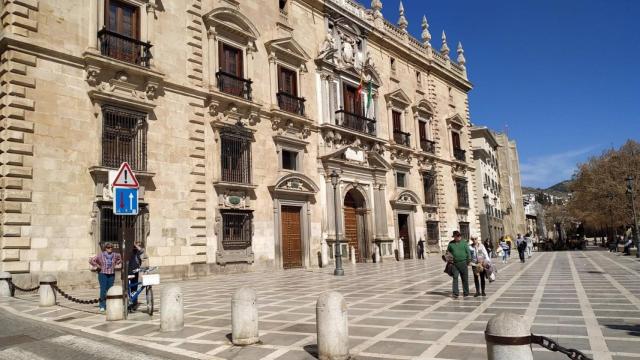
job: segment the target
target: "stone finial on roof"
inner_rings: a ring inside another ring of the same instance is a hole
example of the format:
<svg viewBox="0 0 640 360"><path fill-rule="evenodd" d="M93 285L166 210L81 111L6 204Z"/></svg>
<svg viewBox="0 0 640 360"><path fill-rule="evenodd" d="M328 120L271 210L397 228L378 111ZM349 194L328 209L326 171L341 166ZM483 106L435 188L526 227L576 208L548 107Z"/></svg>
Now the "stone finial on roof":
<svg viewBox="0 0 640 360"><path fill-rule="evenodd" d="M398 21L398 25L402 31L407 32L408 21L407 20L404 14L404 9L402 1L400 1L399 9L400 17Z"/></svg>
<svg viewBox="0 0 640 360"><path fill-rule="evenodd" d="M427 21L426 15L423 15L422 24L422 37L423 45L427 46L431 46L430 42L431 38L431 35L428 29L429 29L429 25Z"/></svg>
<svg viewBox="0 0 640 360"><path fill-rule="evenodd" d="M447 44L446 34L444 30L443 29L442 36L442 46L440 51L442 55L446 56L447 57L449 56L450 50Z"/></svg>
<svg viewBox="0 0 640 360"><path fill-rule="evenodd" d="M372 0L371 3L371 8L376 16L381 15L382 4L381 0Z"/></svg>
<svg viewBox="0 0 640 360"><path fill-rule="evenodd" d="M457 48L457 55L458 53L457 61L460 65L464 66L466 64L466 60L464 55L464 51L461 42L459 42Z"/></svg>

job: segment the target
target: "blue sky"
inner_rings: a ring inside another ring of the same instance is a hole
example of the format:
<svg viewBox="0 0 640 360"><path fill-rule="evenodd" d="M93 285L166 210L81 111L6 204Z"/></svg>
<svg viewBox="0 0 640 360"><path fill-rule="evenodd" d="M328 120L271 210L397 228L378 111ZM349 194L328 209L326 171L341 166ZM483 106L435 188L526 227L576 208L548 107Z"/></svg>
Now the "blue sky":
<svg viewBox="0 0 640 360"><path fill-rule="evenodd" d="M469 78L475 86L470 95L471 122L503 131L508 123L508 135L518 142L523 186L546 187L571 177L578 163L602 152L604 148L618 147L630 138L640 141L640 0L459 0L453 1L405 0L404 5L410 33L419 38L422 14L427 15L434 48L440 49L442 29L446 31L449 46L453 51L459 40L463 42ZM397 23L399 0L382 0L384 17ZM370 0L360 0L365 6L370 7Z"/></svg>

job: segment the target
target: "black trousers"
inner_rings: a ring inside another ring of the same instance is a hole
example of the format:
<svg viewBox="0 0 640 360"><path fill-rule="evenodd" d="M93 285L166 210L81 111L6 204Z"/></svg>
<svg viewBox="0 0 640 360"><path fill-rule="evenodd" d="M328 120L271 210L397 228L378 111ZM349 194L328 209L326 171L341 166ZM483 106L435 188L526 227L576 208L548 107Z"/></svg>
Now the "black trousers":
<svg viewBox="0 0 640 360"><path fill-rule="evenodd" d="M474 282L476 290L476 293L485 293L485 272L479 273L474 272Z"/></svg>
<svg viewBox="0 0 640 360"><path fill-rule="evenodd" d="M520 261L524 263L525 261L525 251L523 250L518 250L519 254Z"/></svg>

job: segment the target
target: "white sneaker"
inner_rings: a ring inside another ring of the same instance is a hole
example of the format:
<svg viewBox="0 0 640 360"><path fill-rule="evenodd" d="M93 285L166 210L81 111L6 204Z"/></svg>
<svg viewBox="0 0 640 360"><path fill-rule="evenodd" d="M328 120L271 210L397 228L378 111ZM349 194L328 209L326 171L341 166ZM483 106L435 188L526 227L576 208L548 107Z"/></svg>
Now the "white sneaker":
<svg viewBox="0 0 640 360"><path fill-rule="evenodd" d="M100 308L99 311L101 314L106 312L106 309L102 308Z"/></svg>

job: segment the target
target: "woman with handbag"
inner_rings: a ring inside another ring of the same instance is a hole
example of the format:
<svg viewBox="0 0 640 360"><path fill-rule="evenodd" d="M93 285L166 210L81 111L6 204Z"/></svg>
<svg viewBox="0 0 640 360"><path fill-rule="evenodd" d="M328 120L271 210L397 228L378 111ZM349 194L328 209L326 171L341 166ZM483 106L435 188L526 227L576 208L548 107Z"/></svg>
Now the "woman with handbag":
<svg viewBox="0 0 640 360"><path fill-rule="evenodd" d="M480 241L476 235L471 237L470 253L471 251L471 265L473 270L474 282L476 290L474 297L482 296L486 296L485 291L485 263L490 262L488 253L484 245Z"/></svg>

